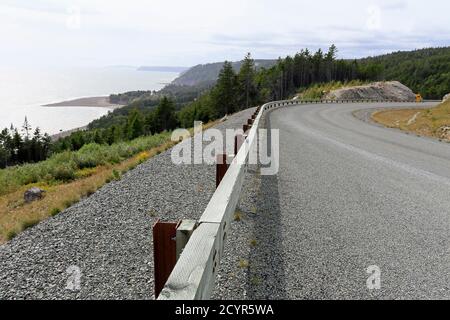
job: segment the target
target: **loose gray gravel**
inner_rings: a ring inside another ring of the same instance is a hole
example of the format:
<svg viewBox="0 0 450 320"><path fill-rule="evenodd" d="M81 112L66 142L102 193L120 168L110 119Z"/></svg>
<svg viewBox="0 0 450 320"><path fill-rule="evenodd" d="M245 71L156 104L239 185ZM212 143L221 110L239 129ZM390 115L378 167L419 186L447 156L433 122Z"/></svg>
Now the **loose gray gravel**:
<svg viewBox="0 0 450 320"><path fill-rule="evenodd" d="M153 268L152 225L159 218L165 221L176 221L180 219L199 219L215 189L215 167L210 165L187 165L177 166L172 164L170 150L149 160L123 176L121 180L106 185L94 194L56 216L40 223L36 226L25 231L11 241L0 247L0 299L153 299ZM232 116L226 121L216 126L217 129L240 128L255 109L248 109ZM67 270L70 266L75 266L81 270L80 291L73 291L66 288L69 277Z"/></svg>

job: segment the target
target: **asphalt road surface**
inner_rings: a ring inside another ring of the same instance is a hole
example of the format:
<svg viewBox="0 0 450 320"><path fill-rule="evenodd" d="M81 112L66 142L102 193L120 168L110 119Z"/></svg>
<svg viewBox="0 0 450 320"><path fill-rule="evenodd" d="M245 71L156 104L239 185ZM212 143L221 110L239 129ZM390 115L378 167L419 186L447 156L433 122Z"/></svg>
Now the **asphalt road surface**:
<svg viewBox="0 0 450 320"><path fill-rule="evenodd" d="M432 139L404 133L395 129L387 129L359 120L353 116L353 111L370 108L408 106L396 104L326 104L322 105L306 105L282 108L269 114L270 128L280 128L280 171L276 178L278 183L270 183L271 192L278 194L277 210L272 214L279 215L279 231L283 261L279 262L286 280L282 282L284 298L291 299L449 299L450 293L450 144ZM376 284L377 268L380 272L380 289L373 288Z"/></svg>

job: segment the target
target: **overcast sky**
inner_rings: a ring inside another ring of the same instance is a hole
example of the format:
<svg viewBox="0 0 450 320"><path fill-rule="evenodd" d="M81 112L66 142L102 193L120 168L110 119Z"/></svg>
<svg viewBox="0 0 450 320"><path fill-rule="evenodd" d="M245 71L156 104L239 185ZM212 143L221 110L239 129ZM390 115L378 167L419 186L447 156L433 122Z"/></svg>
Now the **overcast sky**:
<svg viewBox="0 0 450 320"><path fill-rule="evenodd" d="M360 57L398 50L450 45L449 1L435 0L388 1L380 0L303 1L299 0L132 0L123 1L101 0L0 0L0 65L64 65L87 66L130 65L158 65L191 66L198 63L228 60L239 60L249 51L257 58L275 58L296 52L305 47L313 49L326 48L334 42L338 47L340 57Z"/></svg>

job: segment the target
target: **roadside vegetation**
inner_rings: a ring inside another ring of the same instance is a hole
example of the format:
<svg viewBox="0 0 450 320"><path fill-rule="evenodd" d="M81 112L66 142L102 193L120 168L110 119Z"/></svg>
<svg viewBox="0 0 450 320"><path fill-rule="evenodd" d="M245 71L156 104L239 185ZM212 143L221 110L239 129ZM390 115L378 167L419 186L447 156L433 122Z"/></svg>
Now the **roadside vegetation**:
<svg viewBox="0 0 450 320"><path fill-rule="evenodd" d="M10 240L24 230L51 216L59 214L60 212L94 193L105 184L121 179L123 174L152 157L174 146L177 142L170 141L171 132L164 132L160 134L137 138L127 143L123 142L111 145L88 144L77 151L67 151L53 156L49 159L39 163L22 165L0 170L0 244ZM25 191L32 187L38 187L45 190L45 196L40 200L25 204L23 197ZM211 122L203 126L203 129L207 129L218 122ZM194 130L190 129L191 135Z"/></svg>
<svg viewBox="0 0 450 320"><path fill-rule="evenodd" d="M23 186L34 184L48 184L50 185L72 181L92 174L94 168L101 166L117 164L139 153L153 148L162 145L170 140L170 132L163 133L150 136L137 138L128 142L121 142L110 145L91 143L85 145L77 151L66 151L52 155L49 159L37 163L27 164L20 166L9 167L0 171L0 196L13 192Z"/></svg>
<svg viewBox="0 0 450 320"><path fill-rule="evenodd" d="M417 109L389 110L377 112L372 115L372 118L377 122L391 128L396 128L419 135L434 137L443 140L450 141L450 99L445 102L440 104L436 107L427 109Z"/></svg>
<svg viewBox="0 0 450 320"><path fill-rule="evenodd" d="M55 215L86 197L90 196L106 183L120 179L123 174L154 155L163 151L172 146L169 133L165 133L156 136L139 138L128 144L121 143L113 146L105 146L94 144L87 145L77 152L68 151L54 156L47 160L36 164L32 164L0 170L1 191L0 200L0 244L10 239L22 231L36 224L47 217ZM23 197L24 192L31 187L38 187L46 191L43 199L29 203L25 203Z"/></svg>

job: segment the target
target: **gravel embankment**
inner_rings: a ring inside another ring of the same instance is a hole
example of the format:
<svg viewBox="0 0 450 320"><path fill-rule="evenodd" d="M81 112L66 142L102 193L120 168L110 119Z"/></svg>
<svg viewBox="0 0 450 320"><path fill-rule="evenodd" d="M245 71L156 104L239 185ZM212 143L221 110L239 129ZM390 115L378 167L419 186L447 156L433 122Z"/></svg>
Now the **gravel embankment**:
<svg viewBox="0 0 450 320"><path fill-rule="evenodd" d="M121 180L108 184L91 196L56 216L47 220L24 232L8 243L0 246L0 299L153 299L153 252L151 227L158 218L167 221L176 221L180 219L199 219L215 189L215 167L210 165L187 165L177 166L172 164L170 150L151 159L124 175ZM239 128L254 110L250 109L231 116L227 121L215 127L219 129ZM73 291L66 289L68 279L67 268L75 266L81 270L80 291Z"/></svg>

